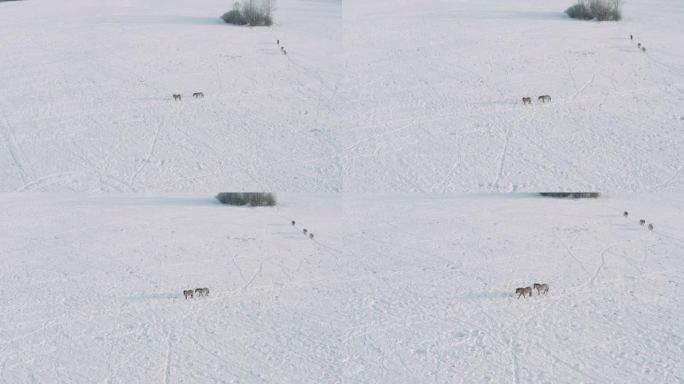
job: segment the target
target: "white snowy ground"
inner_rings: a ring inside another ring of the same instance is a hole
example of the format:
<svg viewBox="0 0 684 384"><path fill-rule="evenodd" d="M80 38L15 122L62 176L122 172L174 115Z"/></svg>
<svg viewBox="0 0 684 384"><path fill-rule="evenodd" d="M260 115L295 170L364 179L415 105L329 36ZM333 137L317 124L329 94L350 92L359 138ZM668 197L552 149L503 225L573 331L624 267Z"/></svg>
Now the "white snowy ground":
<svg viewBox="0 0 684 384"><path fill-rule="evenodd" d="M336 191L340 189L339 151L332 137L331 112L339 78L340 48L329 42L341 40L341 5L340 1L278 0L273 28L245 28L226 25L218 18L234 4L224 0L59 0L27 0L0 4L0 191L194 191L219 190ZM194 91L204 91L206 98L194 101L191 96ZM288 56L283 55L276 43L277 38L287 47ZM172 102L174 92L184 95L181 103Z"/></svg>
<svg viewBox="0 0 684 384"><path fill-rule="evenodd" d="M566 201L521 195L422 196L408 195L283 195L277 208L229 208L200 195L66 195L0 194L0 307L0 383L48 382L53 383L133 382L200 383L608 383L681 383L684 377L684 238L681 229L684 198L672 195L610 196L595 200ZM551 284L549 296L517 300L511 293L517 287L539 281ZM180 292L187 287L210 287L210 297L184 300ZM642 217L656 225L653 233L637 224ZM304 226L316 233L313 242L299 232ZM632 214L626 219L621 216L625 208ZM288 223L297 219L297 229Z"/></svg>
<svg viewBox="0 0 684 384"><path fill-rule="evenodd" d="M334 325L343 319L330 305L325 286L335 279L340 237L338 199L322 198L285 202L286 207L274 209L227 208L210 197L177 196L69 195L48 199L41 195L0 196L0 247L3 261L0 265L0 291L2 295L0 318L0 383L44 382L83 383L217 382L250 383L296 382L295 378L311 381L330 382L336 375ZM310 240L290 225L291 218L307 224L321 239L319 243ZM184 301L182 289L210 287L210 296Z"/></svg>
<svg viewBox="0 0 684 384"><path fill-rule="evenodd" d="M344 190L362 192L409 191L536 191L541 190L684 191L684 44L680 43L684 32L684 2L677 0L632 0L624 2L624 21L601 23L571 20L563 12L575 0L453 0L344 0L343 5L343 36L345 44L345 76L339 98L346 103L341 140ZM550 94L554 101L548 105L537 104L536 96ZM648 50L643 54L629 38L632 33ZM535 105L525 107L520 100L524 96L533 96Z"/></svg>
<svg viewBox="0 0 684 384"><path fill-rule="evenodd" d="M684 3L677 0L635 0L624 3L625 20L615 24L569 20L562 11L575 0L512 1L366 0L278 0L273 28L243 28L224 25L217 19L232 3L222 0L102 0L95 3L85 0L3 2L0 11L0 182L0 191L103 191L182 192L216 190L266 190L300 192L432 192L569 190L634 191L684 191L684 46L680 40L683 33ZM523 106L519 98L549 93L554 101L548 105ZM644 54L627 37L631 32L649 48ZM290 53L284 57L274 42L280 38ZM185 97L182 103L172 102L171 94L181 92ZM197 101L188 96L202 90L208 97Z"/></svg>

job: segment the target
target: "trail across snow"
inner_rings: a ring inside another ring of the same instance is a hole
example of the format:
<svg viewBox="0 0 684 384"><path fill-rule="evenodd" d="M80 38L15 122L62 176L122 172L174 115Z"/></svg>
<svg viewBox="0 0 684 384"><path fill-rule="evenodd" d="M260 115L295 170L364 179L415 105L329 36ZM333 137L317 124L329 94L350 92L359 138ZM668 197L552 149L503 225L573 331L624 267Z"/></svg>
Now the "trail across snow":
<svg viewBox="0 0 684 384"><path fill-rule="evenodd" d="M0 271L3 310L0 314L0 382L91 383L95 382L384 383L436 383L509 382L530 383L681 382L684 378L684 301L684 238L681 234L684 199L673 195L608 196L595 200L557 200L524 195L417 196L413 195L281 195L278 208L230 208L200 195L5 195L0 196L0 244L3 258ZM518 300L512 291L535 282L550 283L549 295ZM184 300L182 289L210 287L210 296ZM641 217L656 226L653 232L637 224ZM315 233L315 241L301 234L304 227Z"/></svg>

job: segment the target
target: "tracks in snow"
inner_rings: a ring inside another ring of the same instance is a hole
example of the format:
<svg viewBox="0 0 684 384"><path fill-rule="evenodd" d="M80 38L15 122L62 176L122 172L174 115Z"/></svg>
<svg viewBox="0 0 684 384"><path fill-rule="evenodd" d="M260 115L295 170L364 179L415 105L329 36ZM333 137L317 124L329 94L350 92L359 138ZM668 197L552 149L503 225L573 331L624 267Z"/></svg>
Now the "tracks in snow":
<svg viewBox="0 0 684 384"><path fill-rule="evenodd" d="M585 89L592 85L595 79L596 75L595 72L592 76L592 78L588 81L578 90L570 97L571 101L574 101L578 95L579 96L582 92L583 93ZM574 77L573 80L574 82Z"/></svg>
<svg viewBox="0 0 684 384"><path fill-rule="evenodd" d="M167 332L167 346L165 359L164 374L164 384L170 384L171 380L171 357L172 351L171 334Z"/></svg>
<svg viewBox="0 0 684 384"><path fill-rule="evenodd" d="M498 184L503 175L504 167L508 150L512 128L513 127L509 126L506 131L504 143L500 156L497 170L497 174L495 179L492 183L492 187L498 187Z"/></svg>
<svg viewBox="0 0 684 384"><path fill-rule="evenodd" d="M2 132L4 140L10 155L19 173L23 183L23 185L27 185L31 181L32 177L28 174L29 172L26 168L26 163L22 156L20 147L18 145L12 128L3 109L0 106L0 115L2 116L4 128Z"/></svg>
<svg viewBox="0 0 684 384"><path fill-rule="evenodd" d="M261 261L259 266L250 279L241 289L244 291L245 290L251 285L258 275L262 272L263 266L264 261Z"/></svg>
<svg viewBox="0 0 684 384"><path fill-rule="evenodd" d="M128 183L132 187L134 184L135 180L142 170L146 167L154 153L156 149L157 144L160 134L164 121L162 119L154 133L154 136L148 152L146 156L143 160L141 165L138 168L131 176Z"/></svg>
<svg viewBox="0 0 684 384"><path fill-rule="evenodd" d="M510 347L511 357L513 372L513 380L515 384L520 384L520 368L518 359L517 350L516 350L518 346L517 337L513 336L510 340Z"/></svg>
<svg viewBox="0 0 684 384"><path fill-rule="evenodd" d="M601 261L588 283L589 286L593 285L600 272L601 272L605 265L605 254L612 246L605 249L601 252Z"/></svg>

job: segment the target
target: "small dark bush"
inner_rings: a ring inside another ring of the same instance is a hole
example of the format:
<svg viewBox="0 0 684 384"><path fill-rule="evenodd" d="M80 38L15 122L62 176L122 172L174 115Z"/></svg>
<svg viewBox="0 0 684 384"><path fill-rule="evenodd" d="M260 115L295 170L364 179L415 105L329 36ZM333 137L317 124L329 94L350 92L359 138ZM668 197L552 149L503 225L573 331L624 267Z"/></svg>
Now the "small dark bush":
<svg viewBox="0 0 684 384"><path fill-rule="evenodd" d="M271 13L272 9L271 2L267 0L263 0L259 2L252 0L248 0L244 5L242 9L242 13L245 18L250 26L268 26L272 25L272 20Z"/></svg>
<svg viewBox="0 0 684 384"><path fill-rule="evenodd" d="M540 195L544 197L561 198L571 198L575 199L584 198L596 198L600 197L600 192L540 192Z"/></svg>
<svg viewBox="0 0 684 384"><path fill-rule="evenodd" d="M578 3L568 8L565 12L568 16L575 19L586 20L590 20L594 18L588 6L583 2L578 2Z"/></svg>
<svg viewBox="0 0 684 384"><path fill-rule="evenodd" d="M215 197L223 204L238 206L276 206L276 198L273 193L251 192L223 192L225 193L220 193Z"/></svg>
<svg viewBox="0 0 684 384"><path fill-rule="evenodd" d="M614 0L610 1L606 0L590 0L590 11L598 21L618 21L622 19L621 12L621 4L619 0Z"/></svg>
<svg viewBox="0 0 684 384"><path fill-rule="evenodd" d="M565 12L569 17L584 20L591 20L595 19L598 21L619 21L622 17L621 12L622 0L578 0L578 3L568 8Z"/></svg>
<svg viewBox="0 0 684 384"><path fill-rule="evenodd" d="M273 19L272 21L273 0L248 0L242 5L235 3L232 10L224 14L221 18L227 23L237 25L264 26L268 26L272 25Z"/></svg>
<svg viewBox="0 0 684 384"><path fill-rule="evenodd" d="M234 9L224 14L221 18L227 23L237 25L245 25L248 23L247 22L240 12L239 8L234 8Z"/></svg>

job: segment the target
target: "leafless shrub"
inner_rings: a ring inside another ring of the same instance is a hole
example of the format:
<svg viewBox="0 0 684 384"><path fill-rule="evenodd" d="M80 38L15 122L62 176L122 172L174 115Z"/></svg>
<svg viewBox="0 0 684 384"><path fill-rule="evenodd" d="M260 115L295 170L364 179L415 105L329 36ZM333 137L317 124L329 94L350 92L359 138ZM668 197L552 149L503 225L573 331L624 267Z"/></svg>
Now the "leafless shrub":
<svg viewBox="0 0 684 384"><path fill-rule="evenodd" d="M235 3L232 10L222 15L221 17L225 22L229 24L240 25L246 25L247 23L240 10L239 3Z"/></svg>
<svg viewBox="0 0 684 384"><path fill-rule="evenodd" d="M235 3L232 10L224 14L222 18L226 23L238 25L263 26L268 26L272 25L273 21L272 15L274 7L273 0L246 0L245 4Z"/></svg>
<svg viewBox="0 0 684 384"><path fill-rule="evenodd" d="M565 12L569 17L582 20L613 21L619 21L622 17L621 11L622 5L622 0L579 0L576 4L568 8Z"/></svg>
<svg viewBox="0 0 684 384"><path fill-rule="evenodd" d="M540 195L544 197L561 198L571 198L575 199L584 198L596 198L600 197L600 192L540 192Z"/></svg>
<svg viewBox="0 0 684 384"><path fill-rule="evenodd" d="M255 192L223 192L225 193L220 193L215 197L223 204L238 206L276 206L276 199L275 194L271 193Z"/></svg>
<svg viewBox="0 0 684 384"><path fill-rule="evenodd" d="M594 17L586 3L583 1L578 1L578 3L566 9L565 13L570 17L575 19L586 20L592 20Z"/></svg>
<svg viewBox="0 0 684 384"><path fill-rule="evenodd" d="M590 10L591 12L598 21L618 21L622 19L621 10L621 0L591 0L589 4Z"/></svg>
<svg viewBox="0 0 684 384"><path fill-rule="evenodd" d="M273 4L272 0L247 0L242 9L242 13L246 20L250 26L268 26L272 25L272 18Z"/></svg>

